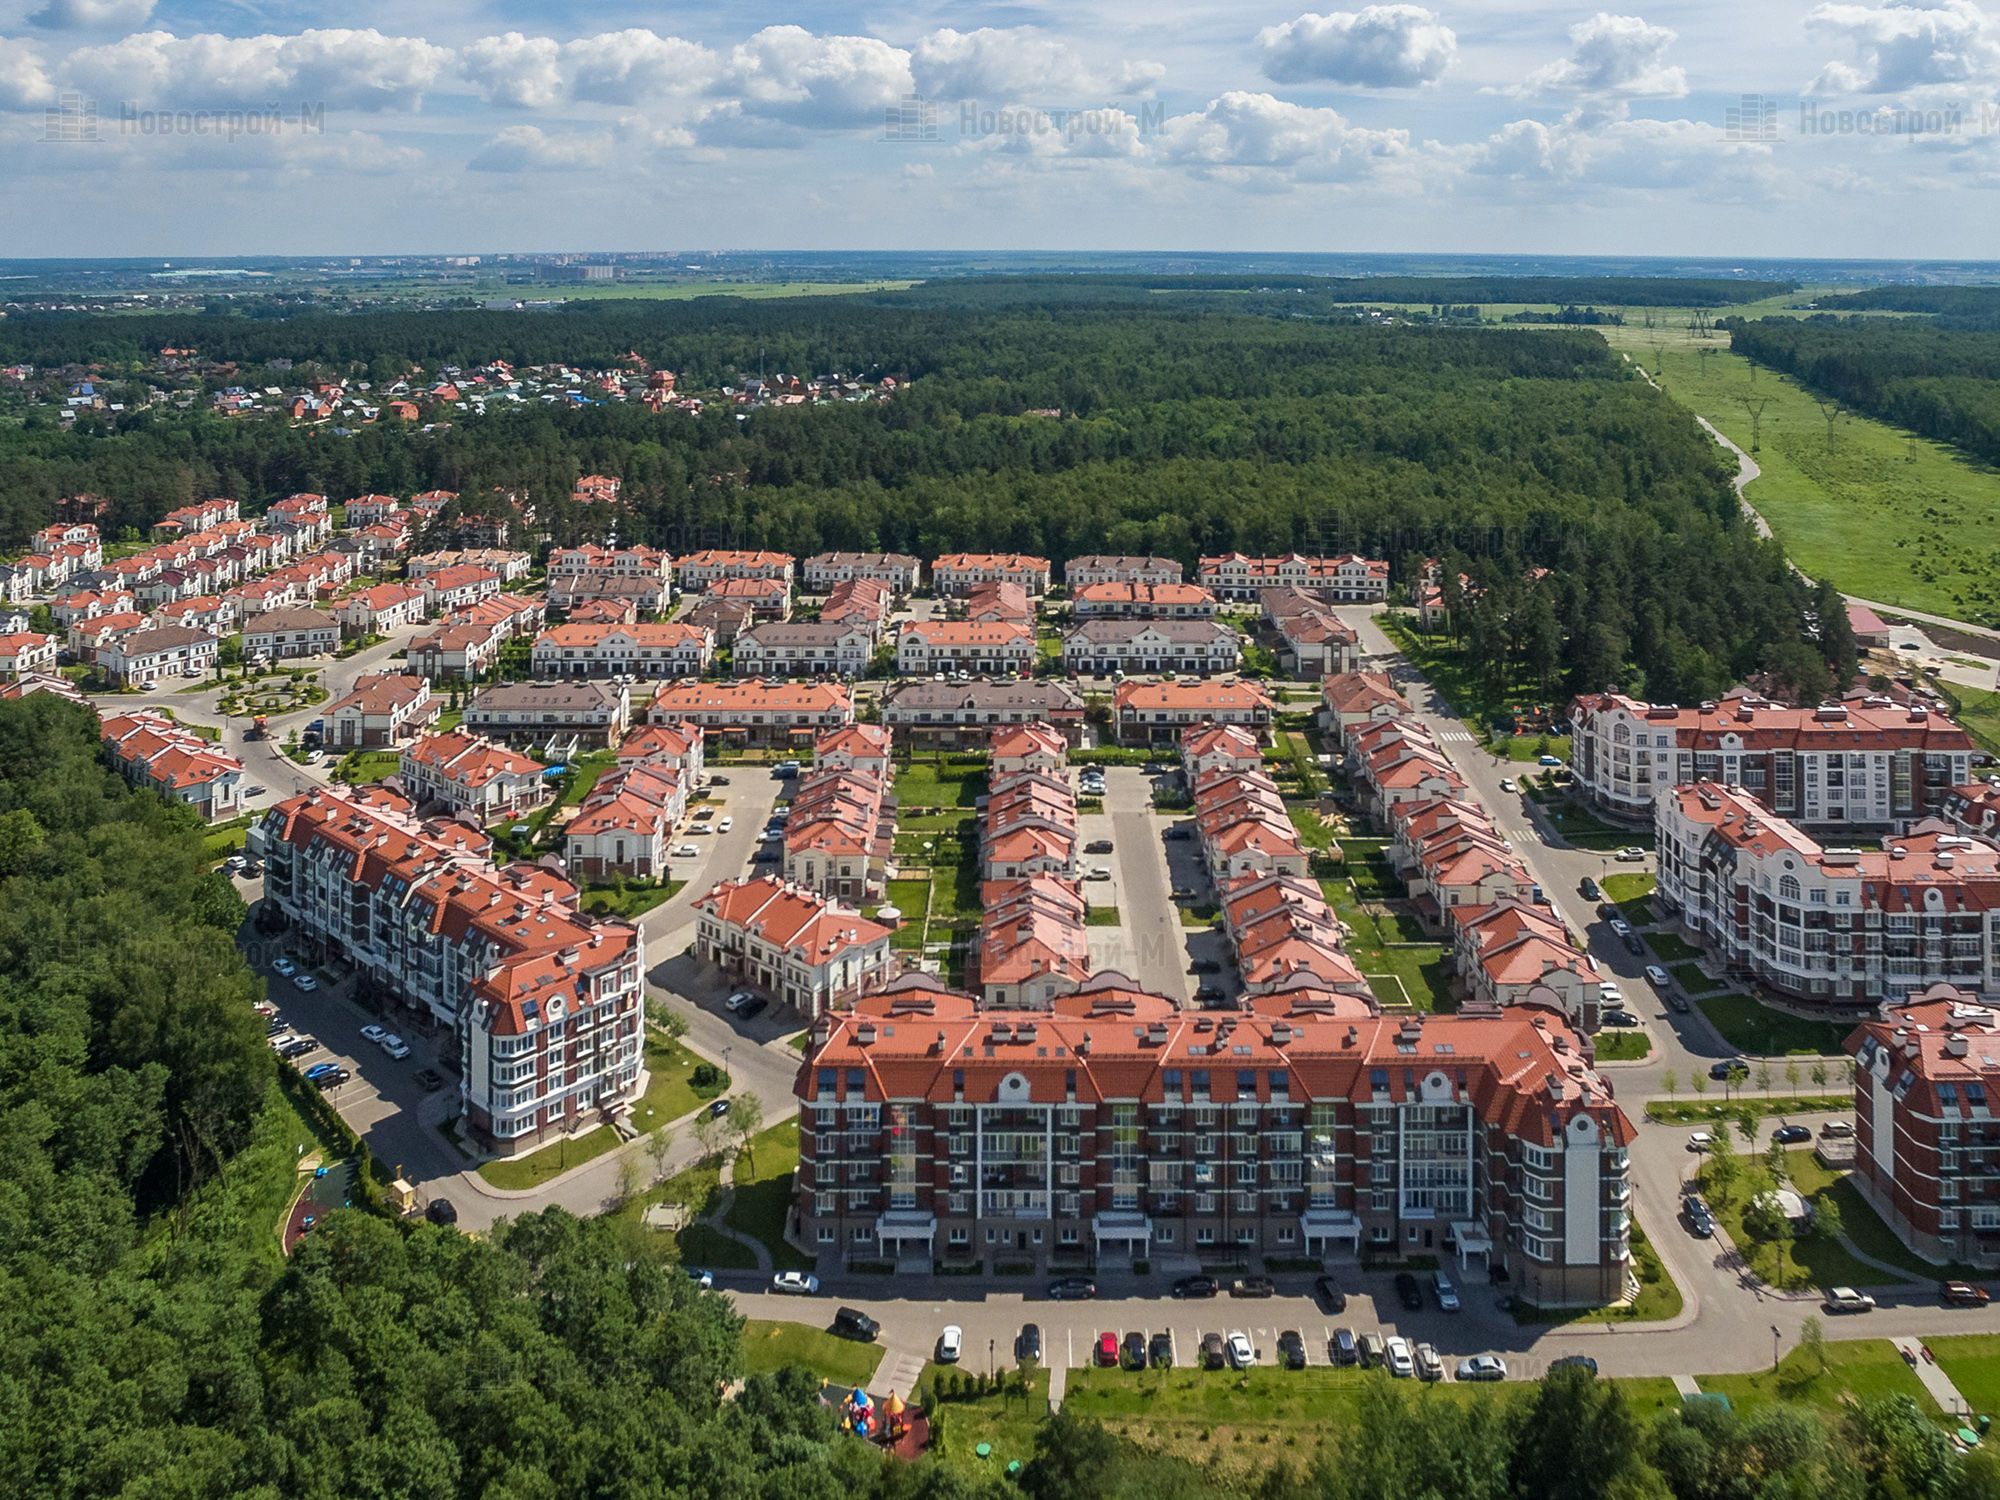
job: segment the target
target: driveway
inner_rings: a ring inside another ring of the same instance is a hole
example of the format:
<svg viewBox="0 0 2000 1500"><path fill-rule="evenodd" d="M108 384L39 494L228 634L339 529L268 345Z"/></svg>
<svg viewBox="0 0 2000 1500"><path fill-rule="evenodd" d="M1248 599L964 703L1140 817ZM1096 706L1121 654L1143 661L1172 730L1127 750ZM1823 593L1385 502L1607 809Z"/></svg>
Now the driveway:
<svg viewBox="0 0 2000 1500"><path fill-rule="evenodd" d="M1103 813L1081 816L1078 829L1085 842L1109 837L1113 853L1081 856L1085 865L1104 864L1112 870L1110 898L1118 907L1120 922L1116 928L1091 928L1090 952L1093 968L1115 968L1131 976L1142 987L1187 1005L1194 986L1188 973L1189 953L1171 891L1169 852L1174 846L1163 837L1172 820L1153 812L1152 779L1135 767L1109 767ZM1098 903L1106 882L1085 882L1086 897Z"/></svg>

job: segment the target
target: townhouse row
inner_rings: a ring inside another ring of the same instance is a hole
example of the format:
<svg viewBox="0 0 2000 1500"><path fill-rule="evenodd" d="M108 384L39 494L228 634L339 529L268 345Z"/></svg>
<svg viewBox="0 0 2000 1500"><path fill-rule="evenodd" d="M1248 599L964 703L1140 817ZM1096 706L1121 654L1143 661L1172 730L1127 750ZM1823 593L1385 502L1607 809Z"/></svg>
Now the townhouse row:
<svg viewBox="0 0 2000 1500"><path fill-rule="evenodd" d="M897 810L890 736L880 725L852 724L816 738L811 767L797 779L783 833L783 861L786 881L849 906L880 902L895 871L894 835Z"/></svg>
<svg viewBox="0 0 2000 1500"><path fill-rule="evenodd" d="M1090 974L1085 898L1082 893L1076 793L1067 768L1067 743L1046 725L1027 724L1001 730L992 736L987 796L980 824L979 862L981 918L973 961L979 989L986 1004L1009 1008L1038 1008L1081 984Z"/></svg>

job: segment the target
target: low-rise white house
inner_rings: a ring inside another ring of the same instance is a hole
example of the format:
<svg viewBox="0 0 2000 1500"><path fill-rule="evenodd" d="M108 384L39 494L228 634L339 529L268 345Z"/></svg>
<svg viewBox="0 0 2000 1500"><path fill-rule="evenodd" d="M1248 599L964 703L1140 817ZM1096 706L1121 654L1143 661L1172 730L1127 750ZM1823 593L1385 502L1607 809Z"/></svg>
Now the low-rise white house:
<svg viewBox="0 0 2000 1500"><path fill-rule="evenodd" d="M645 678L696 676L708 668L714 649L713 634L707 628L676 622L643 622L632 624L573 623L549 627L536 638L532 653L533 671L541 677L593 677L626 676Z"/></svg>
<svg viewBox="0 0 2000 1500"><path fill-rule="evenodd" d="M330 655L339 649L341 638L341 622L334 614L323 610L299 608L265 611L245 626L243 648L245 656L252 659L261 656L273 662L322 655Z"/></svg>
<svg viewBox="0 0 2000 1500"><path fill-rule="evenodd" d="M435 801L453 812L469 812L482 823L522 814L550 800L551 792L541 762L472 734L454 731L421 736L403 749L398 770L408 791L420 805Z"/></svg>
<svg viewBox="0 0 2000 1500"><path fill-rule="evenodd" d="M1102 675L1121 671L1132 675L1179 672L1208 675L1236 671L1241 659L1240 639L1230 627L1211 620L1125 619L1093 619L1079 623L1063 639L1063 664L1068 671Z"/></svg>
<svg viewBox="0 0 2000 1500"><path fill-rule="evenodd" d="M732 651L733 670L738 676L803 677L830 675L857 677L868 671L874 640L866 631L837 623L775 621L759 623L739 633Z"/></svg>
<svg viewBox="0 0 2000 1500"><path fill-rule="evenodd" d="M1031 626L1018 623L960 620L907 621L900 629L897 646L897 671L906 676L930 675L937 672L994 674L1011 672L1026 676L1033 668L1036 652L1034 632Z"/></svg>

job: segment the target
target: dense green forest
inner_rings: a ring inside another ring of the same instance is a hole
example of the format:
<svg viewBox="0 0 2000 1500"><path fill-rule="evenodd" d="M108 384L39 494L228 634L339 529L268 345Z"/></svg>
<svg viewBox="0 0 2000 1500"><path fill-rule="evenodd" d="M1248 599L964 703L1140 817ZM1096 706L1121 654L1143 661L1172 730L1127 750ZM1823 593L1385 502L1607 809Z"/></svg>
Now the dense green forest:
<svg viewBox="0 0 2000 1500"><path fill-rule="evenodd" d="M2000 286L1982 285L1891 285L1817 297L1815 306L1830 312L1873 310L1909 313L1927 313L1951 316L1989 316L2000 314Z"/></svg>
<svg viewBox="0 0 2000 1500"><path fill-rule="evenodd" d="M276 324L249 333L284 344L318 328L350 338L340 357L379 362L454 342L456 354L579 359L630 348L674 368L892 369L915 378L893 401L688 417L625 405L530 409L461 420L437 433L375 426L344 436L272 422L156 412L109 431L32 421L0 442L0 539L23 538L65 493L90 489L113 499L117 526L142 526L170 506L213 493L257 504L298 489L333 495L524 486L559 543L605 522L566 501L578 473L617 473L635 512L623 534L680 551L707 545L761 545L807 555L824 548L1021 549L1057 558L1104 550L1165 553L1191 563L1203 553L1354 550L1389 558L1406 584L1423 557L1452 552L1480 584L1505 592L1532 566L1554 575L1495 624L1512 657L1554 640L1566 687L1629 686L1665 699L1711 696L1804 639L1809 602L1776 551L1741 522L1723 457L1682 410L1632 375L1596 336L1583 332L1357 326L1180 308L1172 299L980 308L909 305L884 297L751 302L721 308L616 304L561 317L395 315ZM244 333L222 319L167 336L208 349Z"/></svg>
<svg viewBox="0 0 2000 1500"><path fill-rule="evenodd" d="M1269 1500L1989 1500L2000 1486L1992 1454L1962 1459L1910 1402L1881 1398L1824 1416L1807 1407L1634 1413L1615 1386L1571 1372L1492 1400L1438 1402L1381 1382L1312 1468L1279 1465L1257 1484L1137 1448L1071 1417L1048 1422L1018 1483L973 1467L888 1462L840 1430L805 1371L754 1376L725 1396L742 1367L737 1316L670 1263L670 1242L620 1218L581 1221L557 1209L512 1221L481 1239L350 1210L329 1215L284 1263L274 1236L307 1124L289 1106L250 1006L258 984L231 944L243 910L230 886L207 869L193 815L127 789L102 766L88 711L42 695L0 708L0 1386L0 1463L20 1500L281 1500L530 1500L694 1497L753 1500L1143 1500L1258 1494Z"/></svg>
<svg viewBox="0 0 2000 1500"><path fill-rule="evenodd" d="M1864 414L1953 445L1982 460L2000 463L2000 327L1957 328L1926 318L1838 318L1821 316L1803 320L1769 319L1731 325L1733 350L1793 376L1812 390ZM1990 289L1962 288L1925 290L1985 291Z"/></svg>

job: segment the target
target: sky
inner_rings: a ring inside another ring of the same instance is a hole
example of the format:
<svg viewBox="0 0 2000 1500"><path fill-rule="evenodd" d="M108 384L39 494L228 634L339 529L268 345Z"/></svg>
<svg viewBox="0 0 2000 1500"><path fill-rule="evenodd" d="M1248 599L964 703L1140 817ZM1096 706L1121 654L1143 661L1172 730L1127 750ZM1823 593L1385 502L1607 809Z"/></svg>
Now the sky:
<svg viewBox="0 0 2000 1500"><path fill-rule="evenodd" d="M1128 249L1949 258L1993 256L2000 219L2000 0L1656 0L1629 11L1521 0L1444 0L1313 10L1271 0L1111 0L785 4L463 0L429 5L228 0L0 0L0 257L751 249Z"/></svg>

